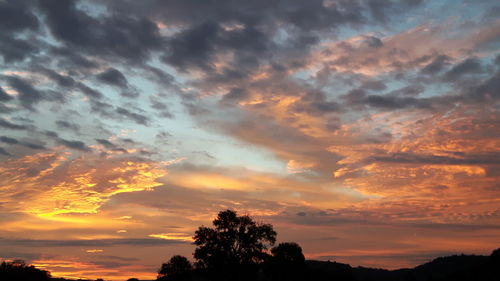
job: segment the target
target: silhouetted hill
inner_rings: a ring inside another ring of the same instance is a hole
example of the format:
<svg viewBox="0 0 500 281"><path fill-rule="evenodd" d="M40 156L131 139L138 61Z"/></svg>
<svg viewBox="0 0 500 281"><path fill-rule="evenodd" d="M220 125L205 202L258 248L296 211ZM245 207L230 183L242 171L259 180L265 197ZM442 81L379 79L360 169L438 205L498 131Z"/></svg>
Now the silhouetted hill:
<svg viewBox="0 0 500 281"><path fill-rule="evenodd" d="M308 265L314 265L309 269L319 269L323 272L327 272L332 274L330 278L335 276L335 280L375 281L477 281L500 281L500 259L492 255L499 254L497 249L491 256L469 255L456 255L436 258L430 262L420 265L412 269L406 269L390 270L359 267L353 268L348 265L338 263L314 261L308 261ZM344 271L349 267L354 279L349 279L350 277ZM335 271L342 272L340 275L333 275Z"/></svg>
<svg viewBox="0 0 500 281"><path fill-rule="evenodd" d="M57 278L51 278L51 281L93 281L95 280L83 279L73 279Z"/></svg>
<svg viewBox="0 0 500 281"><path fill-rule="evenodd" d="M286 280L323 281L500 281L500 249L496 249L490 256L474 255L456 255L444 257L440 257L411 269L405 269L391 270L361 267L352 267L348 264L326 261L306 260L303 275L299 276L297 275ZM7 263L3 262L0 267L0 280L17 281L71 281L63 278L51 278L49 273L21 263ZM192 273L192 280L197 281L204 281L203 272L196 268ZM271 278L263 272L256 280L281 280L282 278ZM82 281L88 280L79 279Z"/></svg>
<svg viewBox="0 0 500 281"><path fill-rule="evenodd" d="M348 281L355 280L352 272L352 268L350 265L336 262L332 262L328 261L326 262L322 261L310 260L305 261L308 280L327 281L333 280L333 276L337 281Z"/></svg>
<svg viewBox="0 0 500 281"><path fill-rule="evenodd" d="M353 273L356 281L375 281L379 280L390 281L401 281L412 280L407 278L411 275L412 269L406 269L390 270L374 268L358 267L353 268Z"/></svg>

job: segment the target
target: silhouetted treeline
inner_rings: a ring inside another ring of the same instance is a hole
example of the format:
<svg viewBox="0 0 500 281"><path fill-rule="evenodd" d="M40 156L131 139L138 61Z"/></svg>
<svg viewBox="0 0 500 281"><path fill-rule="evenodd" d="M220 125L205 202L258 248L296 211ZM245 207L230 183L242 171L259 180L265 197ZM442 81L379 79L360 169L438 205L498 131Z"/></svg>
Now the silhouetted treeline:
<svg viewBox="0 0 500 281"><path fill-rule="evenodd" d="M38 269L31 265L26 265L24 261L20 260L16 260L9 262L3 261L0 265L0 280L11 281L18 281L16 280L23 281L47 281L51 280L50 275L51 274L46 271Z"/></svg>
<svg viewBox="0 0 500 281"><path fill-rule="evenodd" d="M301 247L295 242L286 242L275 245L277 233L273 230L273 225L258 223L248 216L238 216L236 212L231 210L227 210L219 213L217 217L213 222L213 227L202 226L195 232L194 241L196 248L193 255L195 262L191 263L188 258L178 255L172 256L169 261L163 263L158 271L157 281L318 281L476 281L500 281L500 248L493 251L490 256L468 255L457 255L437 258L430 262L411 269L388 270L359 267L354 268L347 264L332 262L305 260ZM18 260L11 262L2 262L0 266L0 281L68 281L62 278L51 278L49 272L27 265L22 261ZM140 281L135 278L131 278L127 281ZM95 281L104 281L100 279Z"/></svg>
<svg viewBox="0 0 500 281"><path fill-rule="evenodd" d="M437 258L430 262L411 269L390 270L359 267L351 267L351 265L334 262L306 260L302 273L294 277L291 273L296 272L297 268L293 267L280 268L281 272L268 271L269 264L259 264L256 281L280 280L323 281L496 281L500 280L500 249L496 249L490 256L470 255L459 255ZM63 278L50 278L48 273L30 266L14 267L5 262L0 265L0 280L5 281L71 281ZM207 281L204 270L193 268L188 272L187 279L166 278L161 280L178 280ZM285 277L290 279L278 279Z"/></svg>
<svg viewBox="0 0 500 281"><path fill-rule="evenodd" d="M500 281L500 262L498 256L500 253L500 249L496 249L491 256L469 255L457 255L437 258L432 261L411 269L390 270L361 267L352 267L347 264L325 261L305 260L302 267L298 267L291 265L284 267L280 266L269 271L269 263L261 263L258 268L256 281L284 280L319 281ZM199 269L194 268L191 272L188 279L182 280L197 281L205 281L212 280L207 278L204 271ZM181 280L179 279L162 279L165 280Z"/></svg>
<svg viewBox="0 0 500 281"><path fill-rule="evenodd" d="M411 269L389 270L358 267L354 268L349 265L335 262L313 261L306 261L302 252L302 248L295 242L281 243L267 251L275 243L277 234L271 224L259 224L248 216L239 216L233 210L227 210L219 213L217 217L213 222L213 228L202 226L195 232L194 243L197 247L194 253L195 263L191 264L187 258L177 255L172 257L168 262L163 264L159 272L157 281L229 281L236 280L243 281L247 280L266 281L341 281L463 281L467 280L500 281L500 249L495 250L490 256L469 256L463 255L438 258L430 262Z"/></svg>

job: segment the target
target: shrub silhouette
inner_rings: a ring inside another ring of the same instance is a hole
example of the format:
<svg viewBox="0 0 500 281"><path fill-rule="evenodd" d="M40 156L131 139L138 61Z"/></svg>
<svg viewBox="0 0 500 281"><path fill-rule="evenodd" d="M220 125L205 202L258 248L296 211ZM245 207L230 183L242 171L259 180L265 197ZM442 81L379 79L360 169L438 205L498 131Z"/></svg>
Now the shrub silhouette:
<svg viewBox="0 0 500 281"><path fill-rule="evenodd" d="M272 257L268 263L267 272L271 280L275 281L288 280L304 280L306 271L305 266L305 258L302 252L302 248L296 243L292 242L288 242L284 243L281 243L277 246L271 249Z"/></svg>
<svg viewBox="0 0 500 281"><path fill-rule="evenodd" d="M302 248L298 244L294 242L284 242L286 243L281 243L277 246L271 249L271 252L275 261L292 265L299 265L305 263L305 258L302 252Z"/></svg>
<svg viewBox="0 0 500 281"><path fill-rule="evenodd" d="M256 223L253 219L248 216L238 216L236 212L231 210L220 211L217 217L213 222L214 229L202 226L195 232L194 243L197 247L194 253L194 257L197 261L196 266L206 272L209 279L214 280L255 280L258 269L258 264L267 259L269 255L266 251L268 247L274 244L276 240L276 233L271 224L262 224Z"/></svg>
<svg viewBox="0 0 500 281"><path fill-rule="evenodd" d="M187 281L191 280L191 276L192 266L186 257L179 255L173 255L167 263L163 263L159 271L158 272L158 276L157 280L166 281Z"/></svg>
<svg viewBox="0 0 500 281"><path fill-rule="evenodd" d="M5 262L5 261L0 264L0 279L3 280L16 281L14 280L31 281L50 281L50 274L46 271L38 269L33 266L28 266L24 261L20 260L16 260L12 262Z"/></svg>

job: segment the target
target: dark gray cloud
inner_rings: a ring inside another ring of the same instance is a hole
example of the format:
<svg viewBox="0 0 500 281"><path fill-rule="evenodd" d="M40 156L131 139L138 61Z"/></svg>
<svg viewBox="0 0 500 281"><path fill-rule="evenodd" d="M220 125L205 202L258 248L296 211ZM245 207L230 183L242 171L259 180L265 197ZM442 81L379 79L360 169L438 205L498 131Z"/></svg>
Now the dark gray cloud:
<svg viewBox="0 0 500 281"><path fill-rule="evenodd" d="M401 97L393 96L385 95L387 96L377 95L368 95L364 101L369 105L373 107L385 109L393 109L412 108L410 107L419 108L430 108L432 103L425 99L419 99L411 97Z"/></svg>
<svg viewBox="0 0 500 281"><path fill-rule="evenodd" d="M438 73L445 69L450 63L451 59L448 56L444 55L439 55L430 63L425 66L421 71L422 73L430 75Z"/></svg>
<svg viewBox="0 0 500 281"><path fill-rule="evenodd" d="M55 82L61 87L69 88L74 86L78 84L77 83L71 76L63 75L62 75L51 69L45 68L46 67L41 67L40 71L44 74L49 78Z"/></svg>
<svg viewBox="0 0 500 281"><path fill-rule="evenodd" d="M59 137L56 141L62 145L67 146L65 147L69 148L82 151L88 151L90 150L85 143L81 141L67 140L60 138Z"/></svg>
<svg viewBox="0 0 500 281"><path fill-rule="evenodd" d="M273 60L277 54L304 52L311 46L319 42L318 38L322 32L330 32L343 25L357 26L368 21L363 14L363 10L375 7L398 6L410 7L406 4L397 5L391 1L384 1L374 4L369 1L335 1L330 6L323 1L314 0L305 2L294 0L273 4L266 1L219 1L215 3L207 3L191 0L181 2L174 1L150 1L145 5L138 6L137 2L127 1L118 5L108 0L109 5L123 12L136 11L150 15L168 24L177 24L182 27L182 31L168 39L166 44L168 52L163 56L163 61L174 66L182 72L194 67L208 71L212 70L218 54L225 52L234 52L236 56L228 68L222 71L235 77L245 77L247 72L259 65L261 59ZM285 25L289 36L283 43L275 41L277 30ZM380 47L383 43L379 38L372 36L367 38L367 44L373 47Z"/></svg>
<svg viewBox="0 0 500 281"><path fill-rule="evenodd" d="M312 115L322 115L328 113L337 112L341 109L341 105L335 101L329 101L326 96L324 92L318 91L312 91L305 94L298 103L295 103L293 109L298 112L306 112Z"/></svg>
<svg viewBox="0 0 500 281"><path fill-rule="evenodd" d="M51 47L49 50L49 55L53 56L58 58L58 65L63 68L71 69L82 72L98 68L99 64L93 60L88 58L79 52L79 51L72 48L63 46L64 47Z"/></svg>
<svg viewBox="0 0 500 281"><path fill-rule="evenodd" d="M55 122L58 128L64 130L71 130L75 132L79 132L80 128L80 126L71 122L63 120L58 120Z"/></svg>
<svg viewBox="0 0 500 281"><path fill-rule="evenodd" d="M43 134L49 137L53 138L57 138L58 136L59 135L55 132L51 131L47 131L43 132Z"/></svg>
<svg viewBox="0 0 500 281"><path fill-rule="evenodd" d="M173 76L160 69L159 68L148 65L144 65L143 67L145 71L144 76L153 81L155 81L165 87L170 87L174 85L175 79Z"/></svg>
<svg viewBox="0 0 500 281"><path fill-rule="evenodd" d="M445 80L450 81L455 81L455 80L460 78L465 75L470 74L481 74L483 70L482 66L480 62L477 58L469 58L456 65L451 69L447 72L446 72L444 76Z"/></svg>
<svg viewBox="0 0 500 281"><path fill-rule="evenodd" d="M11 260L20 259L30 261L34 260L39 259L42 257L42 254L38 253L34 253L18 252L13 252L9 251L7 252L3 252L2 254L2 258L7 259L13 259Z"/></svg>
<svg viewBox="0 0 500 281"><path fill-rule="evenodd" d="M383 44L382 40L374 36L367 36L365 37L365 41L364 43L368 45L370 47L374 48L378 48L383 46Z"/></svg>
<svg viewBox="0 0 500 281"><path fill-rule="evenodd" d="M138 92L134 89L132 90L126 90L121 92L120 95L123 97L133 99L131 98L136 98L140 96L139 92Z"/></svg>
<svg viewBox="0 0 500 281"><path fill-rule="evenodd" d="M7 113L14 111L13 108L12 108L8 106L2 102L0 102L0 113L6 114Z"/></svg>
<svg viewBox="0 0 500 281"><path fill-rule="evenodd" d="M377 91L381 91L386 89L387 88L384 82L385 81L377 80L370 80L366 81L363 81L362 86L359 88L366 90Z"/></svg>
<svg viewBox="0 0 500 281"><path fill-rule="evenodd" d="M100 247L123 246L156 246L188 243L183 241L149 238L139 238L117 239L104 239L82 240L46 240L24 239L20 239L0 238L0 244L13 245L27 247Z"/></svg>
<svg viewBox="0 0 500 281"><path fill-rule="evenodd" d="M174 116L169 109L168 105L166 103L162 102L160 98L156 96L150 96L150 107L158 111L160 116L162 117L169 118L173 118Z"/></svg>
<svg viewBox="0 0 500 281"><path fill-rule="evenodd" d="M97 142L102 145L106 147L107 148L116 148L116 145L105 139L96 139Z"/></svg>
<svg viewBox="0 0 500 281"><path fill-rule="evenodd" d="M26 108L30 110L35 110L33 106L34 105L44 99L43 93L35 88L28 82L18 77L14 76L6 76L5 78L11 87L15 89L18 93L18 98L22 105Z"/></svg>
<svg viewBox="0 0 500 281"><path fill-rule="evenodd" d="M97 77L100 81L110 85L122 88L128 88L128 82L126 78L121 72L114 68L110 68L105 71L97 75Z"/></svg>
<svg viewBox="0 0 500 281"><path fill-rule="evenodd" d="M494 60L494 63L499 66L500 66L500 54L496 56ZM499 8L500 10L500 7Z"/></svg>
<svg viewBox="0 0 500 281"><path fill-rule="evenodd" d="M249 93L245 89L238 87L230 89L230 91L226 94L225 94L221 101L222 102L229 102L229 103L242 101L243 100L249 96Z"/></svg>
<svg viewBox="0 0 500 281"><path fill-rule="evenodd" d="M464 95L467 100L482 101L489 100L496 100L500 99L500 71L498 71L493 75L486 79L477 85L469 88L464 91Z"/></svg>
<svg viewBox="0 0 500 281"><path fill-rule="evenodd" d="M361 216L351 216L339 214L331 213L326 211L318 210L312 210L308 211L303 211L297 212L295 216L285 216L287 220L300 225L317 225L324 226L328 225L359 224L375 224L375 221L370 221L366 218L362 218Z"/></svg>
<svg viewBox="0 0 500 281"><path fill-rule="evenodd" d="M149 119L147 116L136 113L122 107L117 107L115 112L130 119L141 125L145 125L146 126L148 125L150 120Z"/></svg>
<svg viewBox="0 0 500 281"><path fill-rule="evenodd" d="M33 1L28 1L5 0L0 2L0 28L3 32L7 32L20 31L28 29L37 29L39 26L39 22L37 18L29 7Z"/></svg>
<svg viewBox="0 0 500 281"><path fill-rule="evenodd" d="M410 85L393 91L388 94L390 96L396 96L411 97L415 97L424 92L425 91L425 87L423 85L417 84L413 84L415 85Z"/></svg>
<svg viewBox="0 0 500 281"><path fill-rule="evenodd" d="M38 19L30 8L33 4L31 0L22 1L7 0L3 1L0 1L0 55L2 56L5 63L11 63L17 61L21 61L39 49L29 41L17 38L15 35L25 31L33 30L34 31L38 29L40 25Z"/></svg>
<svg viewBox="0 0 500 281"><path fill-rule="evenodd" d="M29 126L25 125L21 125L9 122L10 121L5 120L0 118L0 127L7 128L5 129L20 130L25 130L29 129Z"/></svg>
<svg viewBox="0 0 500 281"><path fill-rule="evenodd" d="M17 139L4 136L1 136L0 139L0 141L5 143L12 144L17 144L20 142Z"/></svg>
<svg viewBox="0 0 500 281"><path fill-rule="evenodd" d="M44 13L46 22L53 36L57 39L73 47L91 54L105 56L109 55L127 60L138 60L148 58L150 50L160 48L162 44L162 40L159 34L157 26L148 19L135 16L131 16L115 14L108 15L96 18L88 14L76 6L77 1L38 0L40 9Z"/></svg>
<svg viewBox="0 0 500 281"><path fill-rule="evenodd" d="M122 138L120 139L123 143L124 142L128 144L137 144L137 142L130 138Z"/></svg>
<svg viewBox="0 0 500 281"><path fill-rule="evenodd" d="M142 14L147 14L160 19L164 19L169 23L185 25L193 23L197 24L210 21L211 22L229 23L233 22L245 24L260 25L269 25L283 22L308 30L333 28L344 23L357 23L363 21L359 3L352 1L336 1L335 5L325 6L323 1L315 0L305 2L298 0L276 3L263 0L250 1L236 0L224 0L211 3L192 0L180 1L164 1L148 0L139 4L135 1L124 1L119 4L113 1L107 1L108 5L112 6L114 10L125 12L135 11Z"/></svg>
<svg viewBox="0 0 500 281"><path fill-rule="evenodd" d="M161 111L168 110L168 106L164 103L156 99L150 99L151 103L151 107L153 108Z"/></svg>
<svg viewBox="0 0 500 281"><path fill-rule="evenodd" d="M24 146L29 148L38 150L45 149L45 146L43 145L31 142L21 142L20 144Z"/></svg>
<svg viewBox="0 0 500 281"><path fill-rule="evenodd" d="M42 145L31 142L20 141L14 138L3 136L0 137L0 142L2 142L11 145L19 145L33 149L44 149L46 148Z"/></svg>
<svg viewBox="0 0 500 281"><path fill-rule="evenodd" d="M397 1L375 0L368 0L364 2L366 2L370 12L373 18L378 22L387 23L394 14L400 13L407 9L412 8L422 3L424 0L411 0Z"/></svg>
<svg viewBox="0 0 500 281"><path fill-rule="evenodd" d="M215 42L217 38L218 27L216 23L207 23L193 27L181 33L169 41L169 51L170 53L163 58L164 61L175 66L180 70L184 69L186 71L188 67L197 67L205 69L212 69L211 60L216 47Z"/></svg>
<svg viewBox="0 0 500 281"><path fill-rule="evenodd" d="M417 98L412 95L418 95L422 89L419 87L409 87L411 86L390 92L392 93L382 95L368 95L366 91L361 88L354 89L341 97L344 101L346 105L354 107L356 109L361 109L366 106L386 110L394 110L406 108L431 108L434 100L426 98Z"/></svg>
<svg viewBox="0 0 500 281"><path fill-rule="evenodd" d="M396 153L391 155L383 156L375 156L367 161L383 162L411 164L421 164L444 165L500 165L500 153L494 151L490 151L492 152L482 154L474 155L470 155L459 153L457 153L456 157L432 155L427 155L407 153Z"/></svg>
<svg viewBox="0 0 500 281"><path fill-rule="evenodd" d="M100 92L94 89L93 89L82 83L78 83L77 88L84 94L88 97L94 99L101 99L103 96L104 95Z"/></svg>
<svg viewBox="0 0 500 281"><path fill-rule="evenodd" d="M30 56L38 52L39 48L30 41L11 37L4 34L0 34L0 55L2 56L5 63L11 63L23 61Z"/></svg>

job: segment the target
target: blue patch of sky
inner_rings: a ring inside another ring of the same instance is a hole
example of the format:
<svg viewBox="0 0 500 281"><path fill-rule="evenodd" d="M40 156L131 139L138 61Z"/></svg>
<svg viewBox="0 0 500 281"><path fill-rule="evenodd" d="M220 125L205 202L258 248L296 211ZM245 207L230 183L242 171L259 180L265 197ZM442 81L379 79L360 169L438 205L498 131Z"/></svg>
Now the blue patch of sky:
<svg viewBox="0 0 500 281"><path fill-rule="evenodd" d="M362 34L372 34L377 37L390 36L416 27L420 25L430 23L441 24L451 19L454 19L461 22L466 21L480 21L490 8L499 4L494 1L485 1L467 0L463 1L451 0L444 0L440 1L423 1L423 4L406 11L394 11L387 15L388 20L386 23L372 24L366 24L355 27L346 26L339 29L337 36L337 40L344 40ZM331 38L324 38L323 41L329 41ZM370 17L366 13L365 16Z"/></svg>
<svg viewBox="0 0 500 281"><path fill-rule="evenodd" d="M167 147L156 147L158 151L165 155L175 155L179 157L184 157L193 153L193 151L202 150L215 157L215 164L225 166L241 166L251 169L281 173L286 172L284 164L275 158L273 154L266 150L243 143L229 136L223 135L208 128L201 127L189 114L182 104L181 98L174 94L168 94L164 97L159 97L160 102L168 103L173 118L159 118L156 111L150 107L149 95L159 92L158 85L139 76L127 75L129 83L141 91L141 97L133 100L135 106L143 110L142 114L146 115L152 119L151 125L147 126L138 125L130 121L106 120L106 123L115 128L116 134L122 129L133 129L137 132L130 136L135 140L155 147L154 141L158 131L166 131L172 135L172 140ZM123 98L117 92L106 87L103 91L110 93L109 97L113 104L119 104L123 102ZM213 159L207 159L212 165ZM169 70L172 75L177 74ZM210 164L208 163L193 163L197 164Z"/></svg>
<svg viewBox="0 0 500 281"><path fill-rule="evenodd" d="M101 5L97 2L93 1L92 2L88 1L78 1L76 5L77 9L81 10L85 12L93 17L98 18L100 17L108 14L107 8L103 5Z"/></svg>

